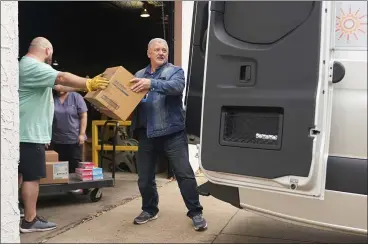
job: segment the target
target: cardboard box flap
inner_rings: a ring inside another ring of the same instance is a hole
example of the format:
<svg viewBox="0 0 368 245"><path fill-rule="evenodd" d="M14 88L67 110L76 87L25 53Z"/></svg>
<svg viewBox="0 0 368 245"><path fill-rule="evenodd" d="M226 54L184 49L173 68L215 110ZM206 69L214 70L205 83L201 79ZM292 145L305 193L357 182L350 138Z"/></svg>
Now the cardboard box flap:
<svg viewBox="0 0 368 245"><path fill-rule="evenodd" d="M104 77L110 80L116 72L121 66L119 66L115 67L107 68L101 75L101 77Z"/></svg>

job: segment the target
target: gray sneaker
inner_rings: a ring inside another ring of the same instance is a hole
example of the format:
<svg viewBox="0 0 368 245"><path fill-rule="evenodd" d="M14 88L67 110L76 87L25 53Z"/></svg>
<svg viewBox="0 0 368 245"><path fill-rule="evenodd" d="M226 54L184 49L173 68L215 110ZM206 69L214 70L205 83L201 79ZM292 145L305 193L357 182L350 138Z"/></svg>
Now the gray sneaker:
<svg viewBox="0 0 368 245"><path fill-rule="evenodd" d="M158 217L157 213L155 216L152 215L147 212L143 211L139 216L134 219L134 224L144 224L148 222L149 221L154 220L158 218Z"/></svg>
<svg viewBox="0 0 368 245"><path fill-rule="evenodd" d="M199 214L192 217L192 218L194 229L197 231L202 231L206 230L208 225L207 224L206 220L203 218L201 214Z"/></svg>
<svg viewBox="0 0 368 245"><path fill-rule="evenodd" d="M20 227L20 232L24 233L37 232L44 231L48 231L52 230L56 228L56 224L51 222L49 222L43 218L36 216L34 220L31 222L27 222L24 218L22 221Z"/></svg>

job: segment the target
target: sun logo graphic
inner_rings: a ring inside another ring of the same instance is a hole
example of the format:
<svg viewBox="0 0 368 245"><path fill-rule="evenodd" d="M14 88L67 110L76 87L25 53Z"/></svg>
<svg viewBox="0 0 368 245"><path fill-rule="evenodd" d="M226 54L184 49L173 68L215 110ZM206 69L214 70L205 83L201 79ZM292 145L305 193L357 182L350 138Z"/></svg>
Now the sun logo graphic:
<svg viewBox="0 0 368 245"><path fill-rule="evenodd" d="M356 8L354 9L351 4L343 8L341 5L339 9L339 14L337 14L336 19L336 30L335 30L338 35L337 40L345 39L348 44L352 39L359 40L362 35L366 36L367 24L367 14L361 12L367 9Z"/></svg>

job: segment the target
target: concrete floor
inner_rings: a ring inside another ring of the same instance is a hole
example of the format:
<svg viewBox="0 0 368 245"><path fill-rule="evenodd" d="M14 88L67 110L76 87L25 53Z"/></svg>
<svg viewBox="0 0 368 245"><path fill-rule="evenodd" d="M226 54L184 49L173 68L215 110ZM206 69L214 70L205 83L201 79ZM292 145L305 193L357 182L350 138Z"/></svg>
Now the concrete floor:
<svg viewBox="0 0 368 245"><path fill-rule="evenodd" d="M366 237L350 235L304 227L286 223L263 217L243 210L239 210L226 203L220 201L211 197L201 197L201 202L204 207L204 215L209 225L207 232L195 232L192 227L191 220L186 217L186 209L183 202L176 182L169 182L163 177L157 177L160 197L160 208L159 219L140 226L133 225L132 220L140 212L141 202L136 182L136 174L118 174L115 188L108 188L104 190L104 197L100 202L90 203L87 197L66 195L52 198L42 198L39 202L39 214L58 224L58 228L51 232L27 234L21 234L21 243L153 243L367 243ZM205 177L198 177L199 184L205 182Z"/></svg>
<svg viewBox="0 0 368 245"><path fill-rule="evenodd" d="M47 196L42 196L39 198L37 206L38 210L38 214L53 222L57 223L58 227L57 229L49 232L41 232L37 233L21 234L21 243L39 243L45 241L78 225L94 218L114 208L130 201L135 198L138 198L140 195L137 184L137 175L128 173L117 173L116 175L115 188L103 188L103 197L99 202L93 203L90 201L89 196L80 195L66 194ZM158 176L157 179L158 188L169 182L165 178Z"/></svg>

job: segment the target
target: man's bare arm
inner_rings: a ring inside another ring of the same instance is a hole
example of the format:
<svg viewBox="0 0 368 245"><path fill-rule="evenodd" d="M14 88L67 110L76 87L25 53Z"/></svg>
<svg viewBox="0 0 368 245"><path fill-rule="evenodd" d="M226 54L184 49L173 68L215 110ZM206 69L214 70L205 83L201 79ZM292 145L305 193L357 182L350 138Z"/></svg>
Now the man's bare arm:
<svg viewBox="0 0 368 245"><path fill-rule="evenodd" d="M55 85L61 85L76 88L82 89L86 91L94 91L100 89L104 89L108 86L109 82L108 78L104 78L99 75L91 79L83 78L67 72L59 72L55 81Z"/></svg>
<svg viewBox="0 0 368 245"><path fill-rule="evenodd" d="M76 92L81 91L84 89L74 88L70 87L61 85L55 85L54 90L61 92Z"/></svg>
<svg viewBox="0 0 368 245"><path fill-rule="evenodd" d="M68 72L59 72L56 79L55 84L58 85L68 86L69 87L83 89L87 89L86 85L87 79L82 77L77 76Z"/></svg>

